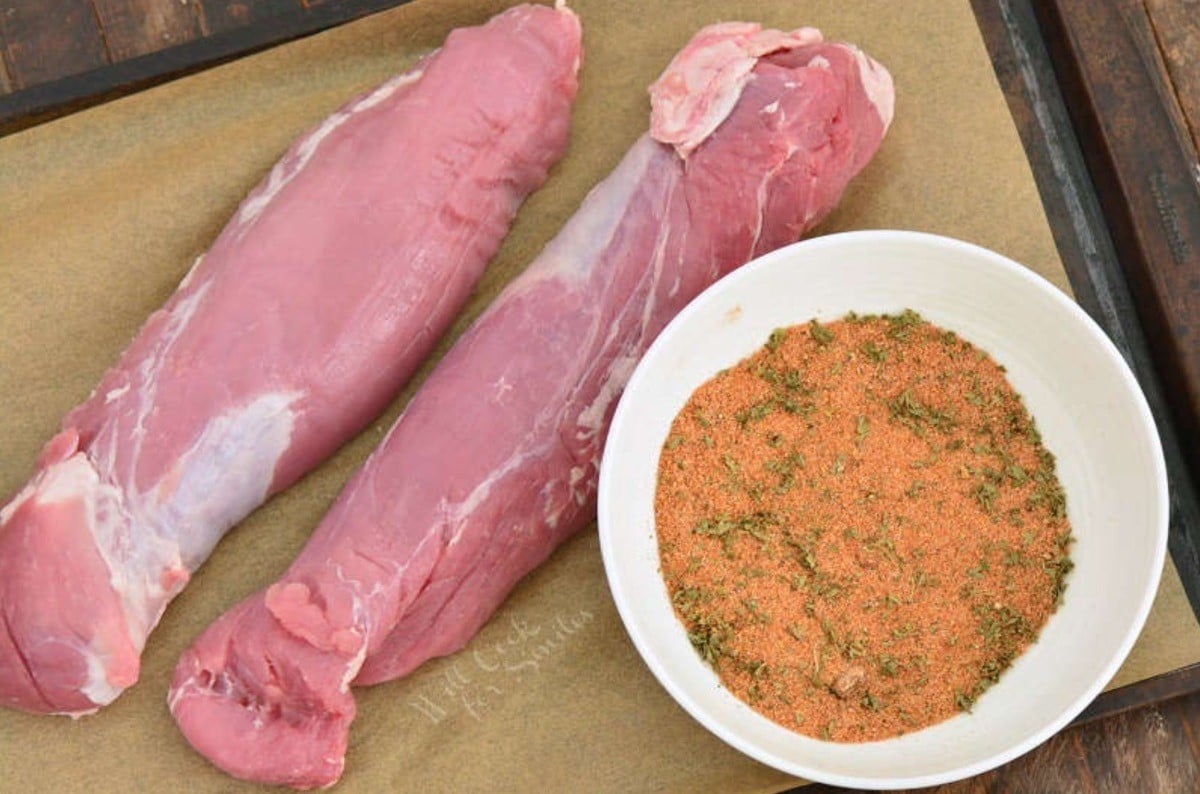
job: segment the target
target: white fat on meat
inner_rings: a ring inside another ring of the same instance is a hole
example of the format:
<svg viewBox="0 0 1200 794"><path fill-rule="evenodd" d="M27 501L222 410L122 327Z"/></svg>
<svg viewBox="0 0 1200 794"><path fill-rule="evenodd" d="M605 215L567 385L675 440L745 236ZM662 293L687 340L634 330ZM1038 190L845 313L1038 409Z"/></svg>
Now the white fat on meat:
<svg viewBox="0 0 1200 794"><path fill-rule="evenodd" d="M871 103L876 109L885 131L890 125L894 116L895 91L892 77L887 70L856 47L851 47L858 65L864 91Z"/></svg>
<svg viewBox="0 0 1200 794"><path fill-rule="evenodd" d="M88 645L82 652L87 664L87 678L80 690L95 704L97 708L79 712L68 713L68 716L84 716L95 712L99 708L112 702L120 695L123 689L112 684L107 677L108 663L105 653L93 643Z"/></svg>
<svg viewBox="0 0 1200 794"><path fill-rule="evenodd" d="M291 444L295 415L293 407L302 397L298 392L267 392L246 405L235 408L210 420L194 444L179 460L163 483L137 498L139 516L158 529L161 537L171 537L177 544L178 554L185 568L192 571L206 558L225 531L266 499L278 462ZM223 495L220 500L211 499L214 492Z"/></svg>

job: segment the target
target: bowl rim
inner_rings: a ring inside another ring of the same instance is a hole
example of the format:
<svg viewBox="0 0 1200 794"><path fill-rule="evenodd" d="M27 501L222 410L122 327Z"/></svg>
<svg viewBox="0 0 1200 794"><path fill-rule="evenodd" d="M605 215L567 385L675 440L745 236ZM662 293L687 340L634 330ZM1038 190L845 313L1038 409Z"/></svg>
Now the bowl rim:
<svg viewBox="0 0 1200 794"><path fill-rule="evenodd" d="M873 229L835 233L806 239L764 254L722 277L695 297L664 327L636 365L614 413L602 456L597 495L598 533L607 583L626 631L642 659L673 699L692 717L717 737L745 754L776 769L813 781L846 787L889 789L929 787L972 777L1002 765L1030 751L1061 730L1093 701L1120 668L1140 635L1158 591L1167 549L1169 513L1169 495L1165 462L1157 427L1145 396L1127 361L1101 327L1071 298L1038 273L1001 254L974 243L937 234L907 230ZM1153 569L1133 619L1117 648L1100 673L1071 703L1036 731L1007 748L972 763L939 772L890 778L862 777L827 772L773 754L744 739L704 711L665 671L646 637L634 628L635 602L615 574L617 563L608 505L613 500L612 473L621 457L610 449L635 410L624 396L637 393L649 370L646 364L693 315L704 312L707 306L730 287L783 260L827 247L898 241L954 251L1006 272L1044 295L1073 322L1080 325L1114 363L1149 444L1155 484L1155 514L1146 524L1154 530Z"/></svg>

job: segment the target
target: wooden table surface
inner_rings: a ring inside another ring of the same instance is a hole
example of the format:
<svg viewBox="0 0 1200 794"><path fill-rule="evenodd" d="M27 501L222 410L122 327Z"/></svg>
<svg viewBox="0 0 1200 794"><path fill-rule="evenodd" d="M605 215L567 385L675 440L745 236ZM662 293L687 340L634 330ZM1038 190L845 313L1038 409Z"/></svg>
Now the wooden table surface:
<svg viewBox="0 0 1200 794"><path fill-rule="evenodd" d="M342 19L399 1L355 2L356 13L345 11L353 0L0 0L0 107L30 108L31 118L56 113L113 93L113 71L90 93L85 77L117 63L130 68L117 74L118 92L153 82L160 76L187 70L190 64L216 61L272 42L257 32L275 23L290 25L294 36L319 28L324 12ZM1200 674L1195 671L1106 701L1107 716L1074 725L1029 754L1001 768L968 781L935 789L941 792L1011 791L1016 792L1200 792L1200 692L1170 696L1200 686ZM1161 89L1155 99L1181 132L1179 146L1195 187L1200 181L1200 0L1056 0L1055 6L1081 26L1072 33L1081 46L1092 47L1088 1L1121 18ZM1200 225L1200 217L1167 216L1165 243L1182 269L1182 289L1146 281L1143 289L1158 289L1163 327L1183 326L1183 364L1174 365L1184 378L1190 361L1200 364L1200 262L1183 233ZM1087 89L1067 86L1068 101L1094 110L1096 126L1137 124L1137 119L1113 117L1104 98L1072 96ZM1200 395L1189 392L1200 380L1172 382L1170 372L1166 379L1173 393L1172 408L1183 410ZM1093 174L1099 188L1122 189L1120 163L1108 162L1108 173ZM1184 414L1178 414L1182 437L1194 462L1200 448ZM1119 159L1120 154L1106 138L1088 162ZM196 57L204 41L220 42L216 57ZM1143 218L1132 216L1130 233L1116 228L1114 237L1135 235ZM1161 223L1163 199L1152 188L1150 201L1157 201ZM1150 699L1158 702L1122 711ZM818 786L805 791L835 790ZM1137 203L1127 196L1124 207ZM1089 67L1081 58L1080 72Z"/></svg>

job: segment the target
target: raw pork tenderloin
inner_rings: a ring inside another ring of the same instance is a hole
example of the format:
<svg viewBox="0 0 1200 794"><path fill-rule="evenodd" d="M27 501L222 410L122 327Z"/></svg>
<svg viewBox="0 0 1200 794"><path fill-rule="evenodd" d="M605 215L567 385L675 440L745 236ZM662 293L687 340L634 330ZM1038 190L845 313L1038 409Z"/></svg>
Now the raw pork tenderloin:
<svg viewBox="0 0 1200 794"><path fill-rule="evenodd" d="M191 745L238 778L304 787L330 785L340 776L355 703L349 687L386 681L461 647L491 615L518 580L593 518L599 455L615 402L636 362L664 325L706 285L756 256L795 240L830 211L848 183L876 151L892 117L893 92L889 73L851 45L823 43L817 30L762 31L756 24L732 23L707 27L679 54L652 89L652 133L641 138L525 273L504 291L447 355L361 470L351 481L282 580L234 607L198 638L176 667L168 704Z"/></svg>
<svg viewBox="0 0 1200 794"><path fill-rule="evenodd" d="M446 329L496 250L523 198L543 182L551 165L564 153L581 49L579 20L567 9L521 5L478 27L453 32L440 51L347 105L299 139L255 190L162 309L154 313L87 401L70 412L37 461L37 473L0 513L0 704L34 712L88 713L106 704L137 680L143 643L169 603L231 525L328 456L384 408Z"/></svg>

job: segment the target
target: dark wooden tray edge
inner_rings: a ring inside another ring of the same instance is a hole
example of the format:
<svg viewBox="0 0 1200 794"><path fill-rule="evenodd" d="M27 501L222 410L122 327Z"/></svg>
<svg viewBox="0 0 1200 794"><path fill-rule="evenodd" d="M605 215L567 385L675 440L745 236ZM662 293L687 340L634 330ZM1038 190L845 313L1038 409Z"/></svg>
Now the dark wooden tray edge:
<svg viewBox="0 0 1200 794"><path fill-rule="evenodd" d="M71 113L256 52L316 33L370 14L405 4L411 0L329 0L324 3L273 17L269 25L252 25L223 32L138 57L0 96L0 136L8 134Z"/></svg>
<svg viewBox="0 0 1200 794"><path fill-rule="evenodd" d="M1104 239L1104 257L1092 268L1111 284L1108 315L1131 337L1123 349L1142 385L1159 428L1170 484L1170 551L1194 611L1200 616L1200 427L1198 353L1195 338L1200 329L1200 170L1191 172L1193 150L1183 136L1184 120L1154 61L1157 55L1143 10L1138 4L1110 3L1093 6L1069 0L1050 0L1031 6L1047 47L1046 64L1056 77L1060 109L1076 134L1072 157L1084 164L1092 182L1088 212L1102 215L1112 235ZM1131 98L1159 97L1159 104Z"/></svg>
<svg viewBox="0 0 1200 794"><path fill-rule="evenodd" d="M1034 7L1075 130L1139 315L1190 472L1193 486L1200 489L1200 277L1200 173L1193 144L1163 64L1149 16L1140 1L1093 3L1083 0L1049 0Z"/></svg>
<svg viewBox="0 0 1200 794"><path fill-rule="evenodd" d="M1140 708L1200 691L1200 662L1102 693L1072 721L1071 726L1078 726Z"/></svg>
<svg viewBox="0 0 1200 794"><path fill-rule="evenodd" d="M1079 303L1106 331L1134 371L1158 425L1170 482L1171 514L1169 532L1170 551L1194 612L1200 613L1200 498L1157 370L1130 285L1121 263L1126 254L1114 243L1089 167L1062 93L1032 0L972 0L972 4L1031 164L1058 248Z"/></svg>
<svg viewBox="0 0 1200 794"><path fill-rule="evenodd" d="M1143 327L1084 154L1047 47L1046 34L1037 17L1034 0L972 0L972 5L1025 148L1067 273L1078 302L1106 331L1134 370L1158 423L1168 469L1171 495L1169 549L1194 612L1200 616L1200 556L1196 555L1200 531L1200 504L1149 349ZM1080 725L1200 690L1200 665L1192 665L1100 694L1071 724Z"/></svg>

